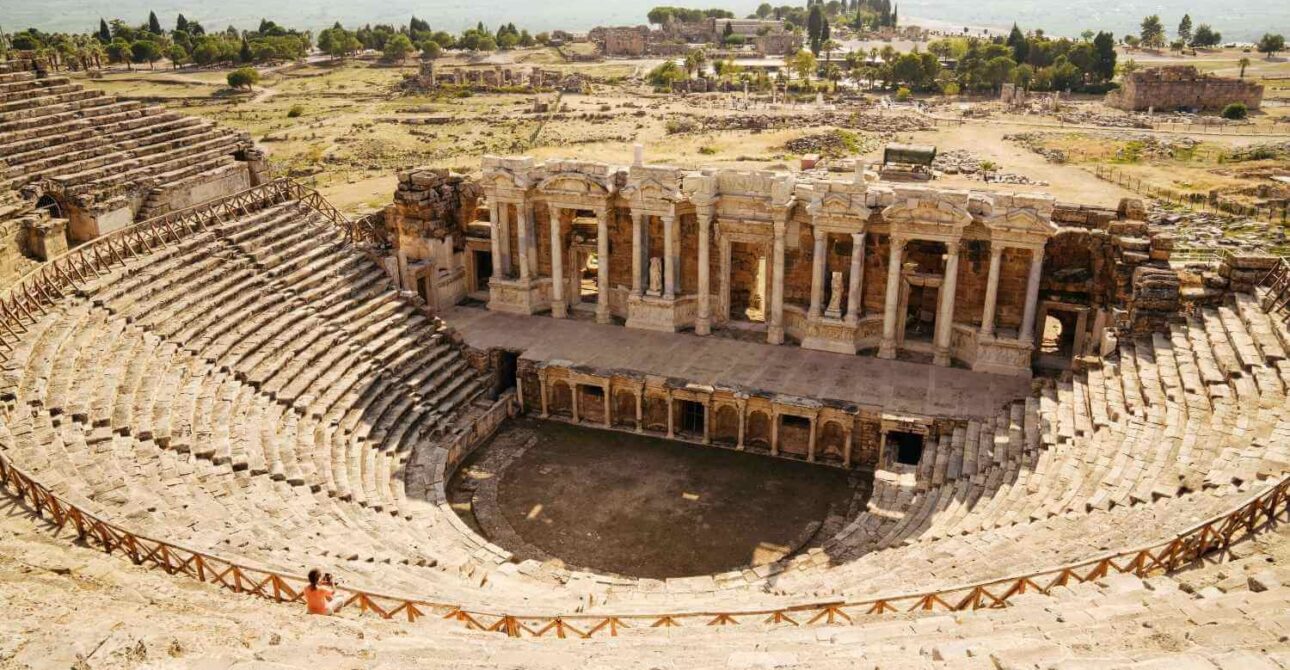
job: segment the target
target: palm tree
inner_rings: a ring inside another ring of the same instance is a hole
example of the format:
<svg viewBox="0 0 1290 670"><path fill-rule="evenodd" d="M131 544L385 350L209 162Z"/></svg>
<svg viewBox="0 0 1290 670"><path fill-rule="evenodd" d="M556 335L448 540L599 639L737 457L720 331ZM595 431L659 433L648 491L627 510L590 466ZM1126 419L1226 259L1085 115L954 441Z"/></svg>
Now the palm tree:
<svg viewBox="0 0 1290 670"><path fill-rule="evenodd" d="M1242 57L1238 62L1240 69L1240 78L1243 80L1246 69L1250 63L1250 59L1247 57Z"/></svg>
<svg viewBox="0 0 1290 670"><path fill-rule="evenodd" d="M837 92L838 81L842 78L842 71L835 63L826 63L824 70L824 74L825 78L832 82L833 88L833 93Z"/></svg>
<svg viewBox="0 0 1290 670"><path fill-rule="evenodd" d="M840 49L842 45L834 39L828 39L821 45L821 49L825 52L825 59L826 63L831 62L831 53L836 50Z"/></svg>

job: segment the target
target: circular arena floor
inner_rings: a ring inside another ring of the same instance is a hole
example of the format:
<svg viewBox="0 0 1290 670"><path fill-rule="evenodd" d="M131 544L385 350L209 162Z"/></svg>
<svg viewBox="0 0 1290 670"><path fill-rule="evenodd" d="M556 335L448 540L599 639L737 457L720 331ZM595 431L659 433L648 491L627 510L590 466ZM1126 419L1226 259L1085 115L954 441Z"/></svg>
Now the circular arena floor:
<svg viewBox="0 0 1290 670"><path fill-rule="evenodd" d="M679 577L713 573L774 561L807 545L830 516L837 520L864 503L862 477L835 469L632 434L585 428L561 423L522 419L507 423L491 441L472 456L451 483L450 501L461 516L490 540L515 554L518 560L558 561L567 567L645 578Z"/></svg>

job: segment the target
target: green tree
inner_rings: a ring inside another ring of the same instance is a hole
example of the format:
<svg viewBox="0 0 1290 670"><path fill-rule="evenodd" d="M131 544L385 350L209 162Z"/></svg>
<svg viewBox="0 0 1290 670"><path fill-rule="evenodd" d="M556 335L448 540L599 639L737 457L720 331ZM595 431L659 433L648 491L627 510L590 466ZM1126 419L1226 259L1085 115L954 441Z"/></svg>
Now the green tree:
<svg viewBox="0 0 1290 670"><path fill-rule="evenodd" d="M1022 63L1026 62L1029 54L1029 42L1020 30L1018 26L1014 23L1005 44L1012 49L1012 56L1014 61L1018 63Z"/></svg>
<svg viewBox="0 0 1290 670"><path fill-rule="evenodd" d="M1165 44L1165 32L1159 16L1155 14L1143 18L1140 27L1140 36L1141 44L1145 47L1154 49L1163 47Z"/></svg>
<svg viewBox="0 0 1290 670"><path fill-rule="evenodd" d="M825 59L826 63L832 60L831 56L833 52L842 48L842 44L832 39L827 39L820 45L825 54Z"/></svg>
<svg viewBox="0 0 1290 670"><path fill-rule="evenodd" d="M109 44L112 40L112 35L107 23L104 19L101 18L97 39L103 44Z"/></svg>
<svg viewBox="0 0 1290 670"><path fill-rule="evenodd" d="M673 61L668 60L651 70L646 76L646 80L650 82L653 86L660 87L670 86L673 82L685 80L687 76L683 69Z"/></svg>
<svg viewBox="0 0 1290 670"><path fill-rule="evenodd" d="M440 57L442 53L442 48L438 43L431 39L426 39L421 45L422 59L427 60L434 60Z"/></svg>
<svg viewBox="0 0 1290 670"><path fill-rule="evenodd" d="M131 44L123 38L113 39L107 46L106 49L110 62L117 63L125 63L128 69L132 69L131 65L132 55Z"/></svg>
<svg viewBox="0 0 1290 670"><path fill-rule="evenodd" d="M172 69L177 69L188 61L189 56L184 47L177 44L170 47L168 56L172 64Z"/></svg>
<svg viewBox="0 0 1290 670"><path fill-rule="evenodd" d="M807 29L808 43L811 53L815 56L819 55L823 41L824 19L823 12L819 4L812 4L809 11L807 21Z"/></svg>
<svg viewBox="0 0 1290 670"><path fill-rule="evenodd" d="M1102 82L1109 81L1114 77L1117 57L1113 35L1108 32L1099 32L1093 40L1094 58L1093 74L1095 79Z"/></svg>
<svg viewBox="0 0 1290 670"><path fill-rule="evenodd" d="M1016 64L1012 59L1006 56L998 56L991 59L985 63L983 74L983 78L993 89L997 90L1001 88L1002 84L1011 80Z"/></svg>
<svg viewBox="0 0 1290 670"><path fill-rule="evenodd" d="M227 82L229 86L235 89L251 91L254 84L260 82L260 76L257 70L252 67L241 67L228 73L227 78Z"/></svg>
<svg viewBox="0 0 1290 670"><path fill-rule="evenodd" d="M1191 44L1194 47L1212 47L1220 44L1222 40L1221 33L1212 29L1208 24L1199 24L1194 31L1193 38Z"/></svg>
<svg viewBox="0 0 1290 670"><path fill-rule="evenodd" d="M815 55L811 52L807 50L801 50L798 52L788 57L787 62L788 67L801 78L810 81L811 75L815 72L817 65L817 61Z"/></svg>
<svg viewBox="0 0 1290 670"><path fill-rule="evenodd" d="M759 19L765 19L773 13L773 8L769 3L763 2L757 8L755 14Z"/></svg>
<svg viewBox="0 0 1290 670"><path fill-rule="evenodd" d="M154 69L156 60L160 59L162 54L159 46L155 41L149 40L141 40L134 42L131 46L131 54L132 58L135 63L149 63L150 69Z"/></svg>
<svg viewBox="0 0 1290 670"><path fill-rule="evenodd" d="M686 53L684 60L684 68L688 78L693 77L696 72L701 74L703 66L707 59L705 52L701 49L695 49Z"/></svg>
<svg viewBox="0 0 1290 670"><path fill-rule="evenodd" d="M386 41L383 53L384 59L391 62L403 62L414 49L410 39L405 35L401 33L393 36Z"/></svg>
<svg viewBox="0 0 1290 670"><path fill-rule="evenodd" d="M243 63L252 63L255 59L251 47L246 37L243 37L241 41L239 52L239 60Z"/></svg>
<svg viewBox="0 0 1290 670"><path fill-rule="evenodd" d="M155 13L150 11L148 21L148 31L155 35L161 35L165 33Z"/></svg>
<svg viewBox="0 0 1290 670"><path fill-rule="evenodd" d="M1285 39L1283 35L1279 34L1270 34L1264 33L1257 44L1257 50L1261 53L1267 54L1267 58L1270 59L1279 52L1285 50Z"/></svg>
<svg viewBox="0 0 1290 670"><path fill-rule="evenodd" d="M190 33L189 27L190 29L189 23L182 13L179 13L176 21L176 30L185 33Z"/></svg>
<svg viewBox="0 0 1290 670"><path fill-rule="evenodd" d="M1192 37L1192 30L1193 26L1191 17L1185 13L1180 22L1177 31L1178 38L1184 42L1190 44Z"/></svg>
<svg viewBox="0 0 1290 670"><path fill-rule="evenodd" d="M1249 57L1243 57L1237 62L1240 68L1240 72L1239 77L1243 80L1245 73L1246 69L1250 63Z"/></svg>

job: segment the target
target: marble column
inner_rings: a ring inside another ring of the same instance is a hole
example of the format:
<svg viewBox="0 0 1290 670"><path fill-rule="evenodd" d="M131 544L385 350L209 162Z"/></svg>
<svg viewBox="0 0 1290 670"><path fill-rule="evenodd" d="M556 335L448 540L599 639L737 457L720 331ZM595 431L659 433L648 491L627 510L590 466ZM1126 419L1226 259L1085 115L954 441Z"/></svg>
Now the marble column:
<svg viewBox="0 0 1290 670"><path fill-rule="evenodd" d="M647 263L645 255L643 214L633 211L631 215L632 223L632 295L639 297L643 295L646 280L644 276Z"/></svg>
<svg viewBox="0 0 1290 670"><path fill-rule="evenodd" d="M884 308L884 314L882 336L878 353L878 358L891 359L896 358L896 332L904 245L907 240L892 236L890 240L890 248L889 263Z"/></svg>
<svg viewBox="0 0 1290 670"><path fill-rule="evenodd" d="M709 335L711 331L710 244L712 217L708 211L700 211L697 216L698 232L698 289L697 312L695 327L696 335Z"/></svg>
<svg viewBox="0 0 1290 670"><path fill-rule="evenodd" d="M767 341L771 344L782 344L784 340L783 313L783 283L786 221L775 221L774 226L774 235L771 276L772 288Z"/></svg>
<svg viewBox="0 0 1290 670"><path fill-rule="evenodd" d="M580 423L579 410L579 384L575 383L571 383L569 384L571 391L571 414L573 423Z"/></svg>
<svg viewBox="0 0 1290 670"><path fill-rule="evenodd" d="M710 401L705 403L704 404L704 426L702 439L702 443L706 445L711 443L711 420L712 414Z"/></svg>
<svg viewBox="0 0 1290 670"><path fill-rule="evenodd" d="M848 424L844 429L844 452L843 456L844 460L844 467L850 468L851 464L852 454L853 428Z"/></svg>
<svg viewBox="0 0 1290 670"><path fill-rule="evenodd" d="M939 301L935 327L934 350L934 365L946 366L950 365L950 350L960 250L957 241L947 243L947 258L944 275L938 297Z"/></svg>
<svg viewBox="0 0 1290 670"><path fill-rule="evenodd" d="M772 411L771 416L771 428L770 451L771 455L778 455L778 444L779 432L780 416L778 412Z"/></svg>
<svg viewBox="0 0 1290 670"><path fill-rule="evenodd" d="M667 431L666 435L668 439L673 439L675 435L674 426L674 416L673 399L669 390L665 398L667 419Z"/></svg>
<svg viewBox="0 0 1290 670"><path fill-rule="evenodd" d="M638 389L635 394L635 432L639 433L643 432L643 391Z"/></svg>
<svg viewBox="0 0 1290 670"><path fill-rule="evenodd" d="M809 318L818 319L821 315L821 305L823 297L826 267L826 258L825 253L827 237L825 231L817 230L814 233L814 243L812 261L812 274L809 313Z"/></svg>
<svg viewBox="0 0 1290 670"><path fill-rule="evenodd" d="M507 203L503 202L499 202L496 207L498 214L498 223L500 227L499 233L500 239L501 276L505 278L510 278L513 276L511 270L511 254L509 210Z"/></svg>
<svg viewBox="0 0 1290 670"><path fill-rule="evenodd" d="M852 233L853 244L850 267L850 273L845 321L850 325L856 325L861 314L865 248L865 233Z"/></svg>
<svg viewBox="0 0 1290 670"><path fill-rule="evenodd" d="M492 265L491 279L502 279L502 258L501 247L502 233L500 223L499 206L494 202L490 202L489 207L490 229L490 249Z"/></svg>
<svg viewBox="0 0 1290 670"><path fill-rule="evenodd" d="M1032 343L1034 336L1034 330L1038 296L1040 286L1044 248L1036 248L1031 251L1032 255L1027 284L1025 305L1023 313L1021 332L1019 339L1024 343Z"/></svg>
<svg viewBox="0 0 1290 670"><path fill-rule="evenodd" d="M808 443L808 462L814 462L815 460L816 449L817 417L810 417L809 421L810 433Z"/></svg>
<svg viewBox="0 0 1290 670"><path fill-rule="evenodd" d="M611 413L611 397L609 385L607 384L602 387L604 392L604 426L609 429L612 426Z"/></svg>
<svg viewBox="0 0 1290 670"><path fill-rule="evenodd" d="M524 203L515 203L516 210L519 263L519 279L524 280L530 279L531 261L529 220Z"/></svg>
<svg viewBox="0 0 1290 670"><path fill-rule="evenodd" d="M676 259L675 220L675 216L662 216L661 219L664 230L664 297L669 300L676 298Z"/></svg>
<svg viewBox="0 0 1290 670"><path fill-rule="evenodd" d="M611 319L610 314L609 295L610 291L609 256L609 239L608 222L609 212L605 209L597 209L596 213L597 223L597 293L596 322L601 323L610 323Z"/></svg>
<svg viewBox="0 0 1290 670"><path fill-rule="evenodd" d="M549 417L548 404L548 385L545 375L539 375L540 416L540 417L545 419Z"/></svg>
<svg viewBox="0 0 1290 670"><path fill-rule="evenodd" d="M1004 246L992 241L986 291L980 333L981 337L993 337L994 329L1001 256L1004 250Z"/></svg>
<svg viewBox="0 0 1290 670"><path fill-rule="evenodd" d="M739 450L743 450L745 446L746 407L744 407L736 406L738 414L738 427L736 448Z"/></svg>
<svg viewBox="0 0 1290 670"><path fill-rule="evenodd" d="M566 318L568 306L565 300L565 290L566 279L564 275L562 241L560 215L560 209L554 205L549 205L549 214L552 261L552 269L551 302L552 316L556 318Z"/></svg>

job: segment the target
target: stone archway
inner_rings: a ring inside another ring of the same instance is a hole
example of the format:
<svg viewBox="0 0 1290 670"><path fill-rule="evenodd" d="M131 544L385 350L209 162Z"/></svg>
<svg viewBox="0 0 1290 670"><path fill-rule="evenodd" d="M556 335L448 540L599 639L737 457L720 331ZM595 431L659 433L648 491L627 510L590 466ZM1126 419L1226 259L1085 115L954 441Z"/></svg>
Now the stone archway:
<svg viewBox="0 0 1290 670"><path fill-rule="evenodd" d="M555 415L567 417L572 417L572 391L568 383L562 380L551 382L549 394L548 411L551 415Z"/></svg>
<svg viewBox="0 0 1290 670"><path fill-rule="evenodd" d="M613 396L613 425L617 426L634 428L636 424L636 395L632 391L624 389L618 389Z"/></svg>
<svg viewBox="0 0 1290 670"><path fill-rule="evenodd" d="M841 463L845 461L846 435L842 425L836 421L826 421L823 426L817 439L816 452L816 459L821 461Z"/></svg>
<svg viewBox="0 0 1290 670"><path fill-rule="evenodd" d="M771 436L771 425L769 416L765 411L757 410L748 414L747 428L745 438L745 443L750 446L756 446L769 449Z"/></svg>
<svg viewBox="0 0 1290 670"><path fill-rule="evenodd" d="M643 420L644 428L651 431L666 432L668 427L668 400L663 397L646 395L643 402Z"/></svg>
<svg viewBox="0 0 1290 670"><path fill-rule="evenodd" d="M712 430L712 441L719 444L734 445L738 443L738 428L739 420L737 408L731 405L721 405L716 410Z"/></svg>

